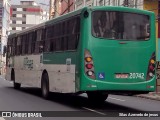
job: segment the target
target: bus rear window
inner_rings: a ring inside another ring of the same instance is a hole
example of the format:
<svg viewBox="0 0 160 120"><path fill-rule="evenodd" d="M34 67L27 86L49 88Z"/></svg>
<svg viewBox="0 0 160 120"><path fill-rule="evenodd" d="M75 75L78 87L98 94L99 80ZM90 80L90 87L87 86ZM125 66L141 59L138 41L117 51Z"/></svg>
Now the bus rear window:
<svg viewBox="0 0 160 120"><path fill-rule="evenodd" d="M124 12L110 11L94 11L92 14L92 34L94 37L110 39L123 40L148 40L150 37L150 23L149 16L141 14L131 13Z"/></svg>

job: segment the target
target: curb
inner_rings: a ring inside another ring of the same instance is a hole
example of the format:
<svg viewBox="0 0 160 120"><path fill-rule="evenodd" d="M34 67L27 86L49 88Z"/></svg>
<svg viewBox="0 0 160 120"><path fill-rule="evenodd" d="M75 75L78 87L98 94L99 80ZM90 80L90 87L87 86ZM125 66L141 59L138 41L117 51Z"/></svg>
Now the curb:
<svg viewBox="0 0 160 120"><path fill-rule="evenodd" d="M0 120L6 120L2 117L0 117Z"/></svg>
<svg viewBox="0 0 160 120"><path fill-rule="evenodd" d="M144 98L148 99L160 101L160 96L156 95L158 96L154 96L142 95L136 95L134 96Z"/></svg>

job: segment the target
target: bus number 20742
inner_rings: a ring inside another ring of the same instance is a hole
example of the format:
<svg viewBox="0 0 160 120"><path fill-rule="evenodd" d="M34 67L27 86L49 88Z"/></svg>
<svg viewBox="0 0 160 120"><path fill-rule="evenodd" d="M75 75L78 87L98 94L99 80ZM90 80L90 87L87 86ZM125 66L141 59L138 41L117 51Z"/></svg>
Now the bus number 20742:
<svg viewBox="0 0 160 120"><path fill-rule="evenodd" d="M129 73L129 79L144 79L144 73Z"/></svg>

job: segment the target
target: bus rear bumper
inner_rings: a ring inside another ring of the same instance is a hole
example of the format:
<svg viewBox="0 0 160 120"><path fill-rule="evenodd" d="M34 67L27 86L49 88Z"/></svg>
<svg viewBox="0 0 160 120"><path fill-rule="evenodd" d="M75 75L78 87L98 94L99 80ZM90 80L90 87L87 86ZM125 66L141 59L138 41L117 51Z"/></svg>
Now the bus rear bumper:
<svg viewBox="0 0 160 120"><path fill-rule="evenodd" d="M87 80L90 82L85 82L85 84L81 85L80 90L81 91L133 91L148 92L152 92L156 90L156 78L154 77L153 79L146 81L140 82L130 83L126 83L112 82L108 82L100 80Z"/></svg>

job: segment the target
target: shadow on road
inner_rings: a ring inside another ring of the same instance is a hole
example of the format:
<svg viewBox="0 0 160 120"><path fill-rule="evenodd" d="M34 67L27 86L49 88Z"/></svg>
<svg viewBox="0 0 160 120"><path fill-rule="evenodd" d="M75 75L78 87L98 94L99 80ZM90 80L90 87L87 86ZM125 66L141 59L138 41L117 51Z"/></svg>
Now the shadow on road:
<svg viewBox="0 0 160 120"><path fill-rule="evenodd" d="M65 105L66 106L73 107L71 108L82 109L80 108L84 107L96 110L109 111L124 111L129 112L127 111L134 112L140 112L140 110L135 109L120 105L108 102L107 100L103 103L92 103L86 98L88 97L82 96L78 96L69 94L55 93L52 92L50 96L51 96L49 100L50 101ZM38 88L22 87L19 91L29 94L36 96L41 97L41 90ZM12 87L8 87L8 88L13 89Z"/></svg>

